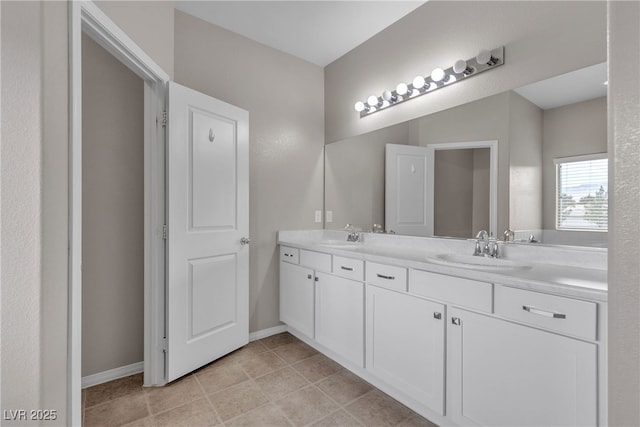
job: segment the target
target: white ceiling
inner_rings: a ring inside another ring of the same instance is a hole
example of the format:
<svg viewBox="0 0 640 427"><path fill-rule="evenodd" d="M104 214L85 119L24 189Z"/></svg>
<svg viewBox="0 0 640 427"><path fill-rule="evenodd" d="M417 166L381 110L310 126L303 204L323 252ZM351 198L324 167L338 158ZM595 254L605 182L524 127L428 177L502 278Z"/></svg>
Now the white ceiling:
<svg viewBox="0 0 640 427"><path fill-rule="evenodd" d="M607 80L607 62L553 77L549 79L530 84L514 90L535 104L539 107L544 110L600 97L606 96L608 87L604 84Z"/></svg>
<svg viewBox="0 0 640 427"><path fill-rule="evenodd" d="M176 9L199 18L266 45L285 52L323 67L337 59L412 11L427 1L383 1L379 0L337 1L219 1L215 1L176 1Z"/></svg>

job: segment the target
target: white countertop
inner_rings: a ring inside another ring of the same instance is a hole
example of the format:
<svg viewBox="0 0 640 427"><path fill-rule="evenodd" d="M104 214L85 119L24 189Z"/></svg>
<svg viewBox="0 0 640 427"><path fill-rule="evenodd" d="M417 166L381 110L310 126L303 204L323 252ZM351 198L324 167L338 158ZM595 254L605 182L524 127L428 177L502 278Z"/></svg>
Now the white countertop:
<svg viewBox="0 0 640 427"><path fill-rule="evenodd" d="M485 270L480 267L472 269L429 262L428 259L443 253L472 254L475 242L469 240L414 237L364 234L364 244L353 249L326 246L321 243L328 240L346 240L346 232L323 230L311 230L309 231L281 231L278 235L278 244L352 258L422 270L437 273L550 293L565 296L607 302L607 290L606 250L594 250L590 248L577 248L542 246L528 247L524 245L506 245L502 248L505 258L527 264L528 268L522 269L507 269L495 271Z"/></svg>

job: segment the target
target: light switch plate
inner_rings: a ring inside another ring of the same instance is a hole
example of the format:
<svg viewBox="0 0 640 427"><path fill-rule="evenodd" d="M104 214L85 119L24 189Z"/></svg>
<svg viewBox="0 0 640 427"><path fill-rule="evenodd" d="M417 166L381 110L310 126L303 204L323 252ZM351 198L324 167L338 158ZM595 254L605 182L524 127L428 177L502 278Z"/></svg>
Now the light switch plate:
<svg viewBox="0 0 640 427"><path fill-rule="evenodd" d="M320 210L316 210L315 213L315 223L321 223L322 221L322 211Z"/></svg>
<svg viewBox="0 0 640 427"><path fill-rule="evenodd" d="M331 223L333 220L333 212L331 210L327 210L326 213L326 221L327 223Z"/></svg>

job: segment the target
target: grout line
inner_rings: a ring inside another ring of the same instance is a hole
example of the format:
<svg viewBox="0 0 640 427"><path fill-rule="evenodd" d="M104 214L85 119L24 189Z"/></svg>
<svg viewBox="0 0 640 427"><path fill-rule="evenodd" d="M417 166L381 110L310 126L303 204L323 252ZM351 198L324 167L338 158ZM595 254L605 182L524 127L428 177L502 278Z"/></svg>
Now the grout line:
<svg viewBox="0 0 640 427"><path fill-rule="evenodd" d="M210 395L214 393L208 394L206 393L199 379L194 374L194 377L196 377L196 381L198 384L203 393L204 397L207 401L215 416L219 424L220 424L225 427L225 423L219 413L216 407L213 403L210 398Z"/></svg>
<svg viewBox="0 0 640 427"><path fill-rule="evenodd" d="M152 419L152 422L154 418L155 419L153 414L152 414L148 396L147 392L145 391L144 395L145 395L144 397L147 408L148 413L148 417Z"/></svg>

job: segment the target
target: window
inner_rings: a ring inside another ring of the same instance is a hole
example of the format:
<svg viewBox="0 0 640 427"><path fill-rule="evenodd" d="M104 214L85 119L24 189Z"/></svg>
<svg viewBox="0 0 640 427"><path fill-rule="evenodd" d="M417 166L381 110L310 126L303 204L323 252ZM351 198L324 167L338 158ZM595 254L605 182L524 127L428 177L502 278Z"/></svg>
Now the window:
<svg viewBox="0 0 640 427"><path fill-rule="evenodd" d="M601 231L607 231L608 227L608 162L607 153L592 155L555 159L556 167L556 230Z"/></svg>

